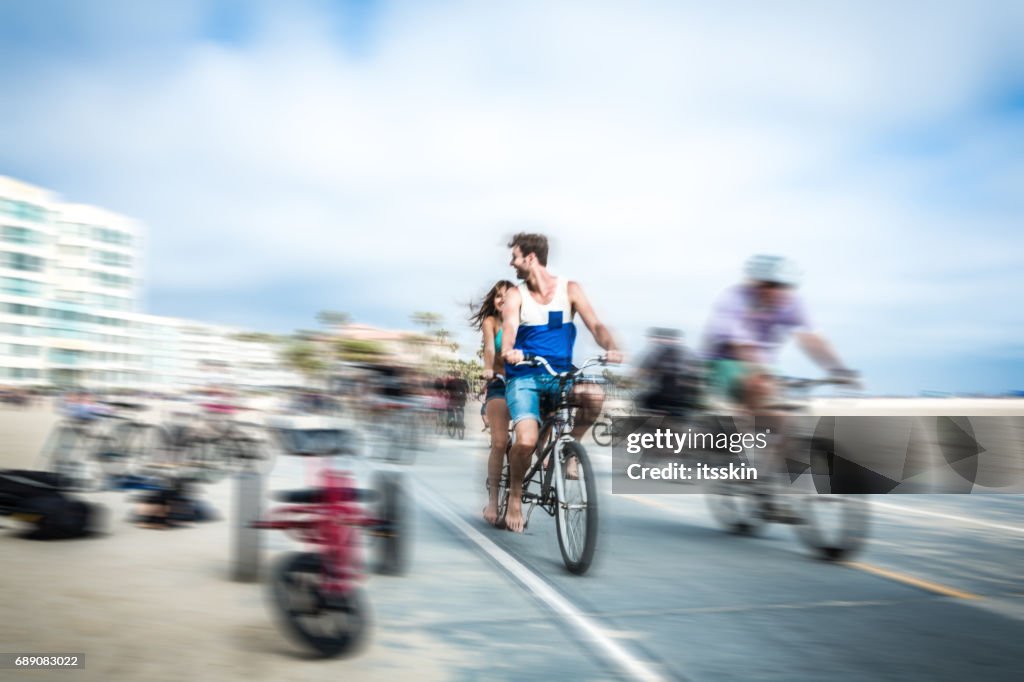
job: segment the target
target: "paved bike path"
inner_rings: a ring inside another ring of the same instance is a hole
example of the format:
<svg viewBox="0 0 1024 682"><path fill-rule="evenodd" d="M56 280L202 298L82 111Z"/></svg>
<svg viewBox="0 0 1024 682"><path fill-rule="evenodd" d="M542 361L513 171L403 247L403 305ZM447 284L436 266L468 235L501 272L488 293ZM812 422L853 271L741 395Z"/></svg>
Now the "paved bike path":
<svg viewBox="0 0 1024 682"><path fill-rule="evenodd" d="M1002 591L995 605L941 596L917 587L848 567L811 559L786 528L772 528L765 538L744 539L726 535L715 528L700 496L646 496L647 503L611 495L608 475L601 474L601 529L596 563L584 578L566 574L560 560L553 521L537 510L524 536L489 529L479 519L484 471L483 442L458 444L447 441L432 458L420 458L416 474L486 536L542 576L582 610L626 640L634 650L672 675L693 679L928 679L960 679L981 674L987 679L1018 679L1024 623L997 612L1017 598ZM983 551L965 533L953 532L923 539L919 530L896 521L880 521L876 532L882 547L916 539L929 545L957 543ZM992 554L993 572L1006 575L1014 554L1004 551ZM597 452L595 468L606 472L610 464ZM873 559L875 552L870 546L864 558ZM914 557L926 561L927 553Z"/></svg>

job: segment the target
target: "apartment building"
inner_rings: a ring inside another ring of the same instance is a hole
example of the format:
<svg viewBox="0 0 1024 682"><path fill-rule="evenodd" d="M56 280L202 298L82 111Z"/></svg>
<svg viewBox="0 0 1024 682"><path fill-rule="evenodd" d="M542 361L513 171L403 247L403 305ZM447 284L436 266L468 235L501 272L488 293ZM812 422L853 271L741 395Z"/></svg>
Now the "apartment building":
<svg viewBox="0 0 1024 682"><path fill-rule="evenodd" d="M218 383L245 386L295 385L299 378L281 366L275 344L244 339L244 330L145 314L140 307L145 233L140 223L102 208L63 202L51 191L0 175L0 386L62 385L166 391L189 389Z"/></svg>

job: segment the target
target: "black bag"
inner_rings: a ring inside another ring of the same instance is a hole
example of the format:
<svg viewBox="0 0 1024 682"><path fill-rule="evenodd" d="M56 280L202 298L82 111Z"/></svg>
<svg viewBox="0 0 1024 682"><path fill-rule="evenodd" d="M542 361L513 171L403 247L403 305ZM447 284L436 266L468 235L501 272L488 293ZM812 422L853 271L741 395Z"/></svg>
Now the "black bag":
<svg viewBox="0 0 1024 682"><path fill-rule="evenodd" d="M32 524L32 529L23 536L29 539L47 540L83 537L91 534L97 517L95 506L73 498L62 492L63 478L50 472L19 470L0 471L0 512L11 515Z"/></svg>
<svg viewBox="0 0 1024 682"><path fill-rule="evenodd" d="M644 369L650 378L647 390L643 392L641 399L642 405L645 409L676 414L694 408L699 402L699 382L694 370L692 361L683 346L676 344L665 344L654 351L644 364Z"/></svg>

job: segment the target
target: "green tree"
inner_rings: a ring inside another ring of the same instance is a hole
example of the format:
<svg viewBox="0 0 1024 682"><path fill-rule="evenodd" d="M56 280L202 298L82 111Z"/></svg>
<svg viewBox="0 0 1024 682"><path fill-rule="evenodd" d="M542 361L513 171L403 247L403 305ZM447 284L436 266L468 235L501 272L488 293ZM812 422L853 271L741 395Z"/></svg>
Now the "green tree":
<svg viewBox="0 0 1024 682"><path fill-rule="evenodd" d="M341 339L334 346L337 356L341 360L351 362L371 362L377 360L386 355L386 351L384 347L380 342L371 340L345 339Z"/></svg>
<svg viewBox="0 0 1024 682"><path fill-rule="evenodd" d="M316 345L308 340L296 339L282 350L282 359L287 366L301 374L309 380L314 381L322 377L328 368L328 364L322 358Z"/></svg>

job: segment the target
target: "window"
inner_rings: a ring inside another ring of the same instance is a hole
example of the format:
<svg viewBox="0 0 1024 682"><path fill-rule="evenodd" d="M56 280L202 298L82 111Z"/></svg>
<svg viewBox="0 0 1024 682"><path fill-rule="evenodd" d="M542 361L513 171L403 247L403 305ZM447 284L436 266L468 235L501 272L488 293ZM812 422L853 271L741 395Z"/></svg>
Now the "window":
<svg viewBox="0 0 1024 682"><path fill-rule="evenodd" d="M0 212L9 216L27 221L40 222L44 222L48 220L49 212L43 207L33 204L27 202L0 198Z"/></svg>
<svg viewBox="0 0 1024 682"><path fill-rule="evenodd" d="M39 347L30 345L20 344L5 344L7 352L10 355L18 357L36 357L39 353Z"/></svg>
<svg viewBox="0 0 1024 682"><path fill-rule="evenodd" d="M0 266L12 269L31 272L40 272L44 269L45 260L39 257L23 253L0 251Z"/></svg>
<svg viewBox="0 0 1024 682"><path fill-rule="evenodd" d="M96 271L93 275L96 282L102 286L116 288L130 288L132 285L132 278L125 276Z"/></svg>
<svg viewBox="0 0 1024 682"><path fill-rule="evenodd" d="M14 336L18 336L31 337L44 335L45 329L41 327L9 323L0 323L0 334L4 334Z"/></svg>
<svg viewBox="0 0 1024 682"><path fill-rule="evenodd" d="M72 365L77 364L86 357L86 353L82 351L78 351L62 349L51 349L49 352L49 360L57 364Z"/></svg>
<svg viewBox="0 0 1024 682"><path fill-rule="evenodd" d="M43 289L42 283L30 280L8 277L0 277L0 291L10 294L22 296L38 297L42 295Z"/></svg>
<svg viewBox="0 0 1024 682"><path fill-rule="evenodd" d="M106 266L125 267L131 267L131 257L125 254L109 251L96 250L92 252L92 262Z"/></svg>
<svg viewBox="0 0 1024 682"><path fill-rule="evenodd" d="M97 241L112 244L126 246L131 246L132 242L132 238L129 234L116 230L100 227L95 227L92 232L92 238Z"/></svg>
<svg viewBox="0 0 1024 682"><path fill-rule="evenodd" d="M3 304L0 304L0 310L14 315L35 316L39 316L43 313L43 309L36 306L14 303L7 303Z"/></svg>
<svg viewBox="0 0 1024 682"><path fill-rule="evenodd" d="M11 243L24 244L41 244L45 243L45 237L41 232L27 228L5 225L0 232L4 241Z"/></svg>

